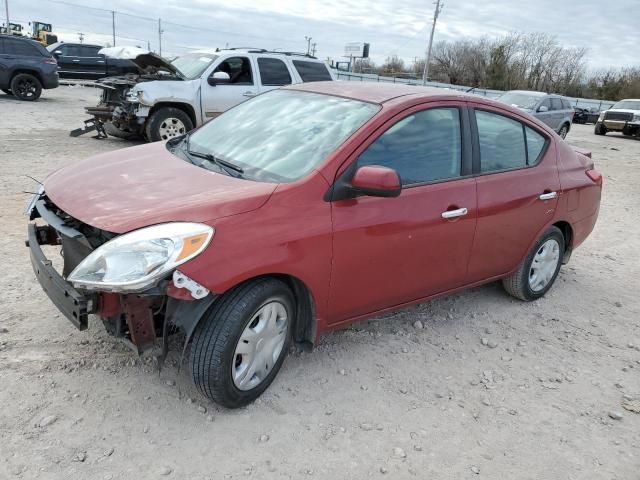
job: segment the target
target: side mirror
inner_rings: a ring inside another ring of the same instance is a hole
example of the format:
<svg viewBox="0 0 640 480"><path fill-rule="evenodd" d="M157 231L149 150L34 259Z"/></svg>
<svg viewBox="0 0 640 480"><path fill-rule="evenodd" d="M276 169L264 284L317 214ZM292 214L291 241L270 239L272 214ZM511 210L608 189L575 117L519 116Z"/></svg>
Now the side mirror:
<svg viewBox="0 0 640 480"><path fill-rule="evenodd" d="M543 105L539 107L537 111L540 112L545 112L549 111L549 108L546 106Z"/></svg>
<svg viewBox="0 0 640 480"><path fill-rule="evenodd" d="M61 50L57 50L53 52L53 55L57 56L61 56L62 55L62 51Z"/></svg>
<svg viewBox="0 0 640 480"><path fill-rule="evenodd" d="M220 71L216 72L214 72L208 79L208 84L212 86L214 86L218 84L222 84L229 83L230 81L230 77L228 73Z"/></svg>
<svg viewBox="0 0 640 480"><path fill-rule="evenodd" d="M373 165L371 166L361 166L355 173L351 181L351 189L356 193L369 196L384 197L398 197L402 190L400 178L398 174L395 170L386 167Z"/></svg>

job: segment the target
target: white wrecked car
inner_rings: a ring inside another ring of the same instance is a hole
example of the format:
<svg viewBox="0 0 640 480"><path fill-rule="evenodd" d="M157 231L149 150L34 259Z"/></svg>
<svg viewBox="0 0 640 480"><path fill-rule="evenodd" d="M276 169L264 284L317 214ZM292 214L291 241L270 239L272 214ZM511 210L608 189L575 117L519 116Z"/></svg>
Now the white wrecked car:
<svg viewBox="0 0 640 480"><path fill-rule="evenodd" d="M285 52L273 52L257 49L232 49L209 51L195 51L178 57L170 61L151 52L135 47L113 47L102 49L100 53L110 57L131 59L139 68L141 73L100 79L95 84L104 90L98 106L85 109L95 118L95 125L87 129L72 132L73 137L95 128L100 132L102 128L110 135L126 138L141 136L150 141L166 140L183 134L213 118L230 108L260 93L285 85L306 82L334 80L334 75L324 62L308 55Z"/></svg>

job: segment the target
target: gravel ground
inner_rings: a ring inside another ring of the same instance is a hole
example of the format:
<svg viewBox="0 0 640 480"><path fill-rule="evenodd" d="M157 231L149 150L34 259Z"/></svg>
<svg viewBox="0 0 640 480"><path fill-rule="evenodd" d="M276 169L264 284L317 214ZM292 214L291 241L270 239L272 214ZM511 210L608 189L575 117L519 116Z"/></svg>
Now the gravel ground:
<svg viewBox="0 0 640 480"><path fill-rule="evenodd" d="M89 331L79 332L57 312L34 279L24 243L26 220L21 214L28 196L21 192L38 188L26 175L41 179L49 172L90 155L131 145L119 139L68 138L68 131L81 125L83 107L96 102L97 92L88 88L63 87L46 93L38 103L20 103L0 93L0 203L0 262L4 270L0 299L0 478L52 479L181 478L312 478L547 479L640 479L640 325L639 274L640 141L616 135L595 137L592 126L575 125L567 140L592 151L597 166L606 176L600 219L593 234L575 254L546 298L527 304L512 299L495 283L359 324L326 336L312 353L292 353L273 385L257 403L232 412L208 403L194 391L187 369L179 370L175 352L161 372L107 335L98 320L92 319Z"/></svg>

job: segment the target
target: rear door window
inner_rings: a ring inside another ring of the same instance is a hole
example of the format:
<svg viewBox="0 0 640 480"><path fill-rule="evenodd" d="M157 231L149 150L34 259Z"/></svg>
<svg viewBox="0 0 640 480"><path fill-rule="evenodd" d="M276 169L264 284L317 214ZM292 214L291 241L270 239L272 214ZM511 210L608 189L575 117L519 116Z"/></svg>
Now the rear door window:
<svg viewBox="0 0 640 480"><path fill-rule="evenodd" d="M527 164L530 165L536 164L539 160L545 148L546 144L546 138L534 130L528 127L525 127L527 146Z"/></svg>
<svg viewBox="0 0 640 480"><path fill-rule="evenodd" d="M559 98L552 98L551 100L552 110L563 110L563 104L561 99Z"/></svg>
<svg viewBox="0 0 640 480"><path fill-rule="evenodd" d="M292 84L291 76L285 63L281 60L273 58L258 58L258 65L262 84L268 86L277 86Z"/></svg>
<svg viewBox="0 0 640 480"><path fill-rule="evenodd" d="M314 62L299 60L293 60L293 63L303 82L326 81L333 80L325 64L321 62Z"/></svg>
<svg viewBox="0 0 640 480"><path fill-rule="evenodd" d="M480 165L482 173L521 168L527 166L527 155L523 125L517 121L504 116L480 110L476 110L475 114L477 126L480 151Z"/></svg>
<svg viewBox="0 0 640 480"><path fill-rule="evenodd" d="M100 48L98 47L85 46L81 46L80 49L80 56L85 57L99 57L98 52Z"/></svg>
<svg viewBox="0 0 640 480"><path fill-rule="evenodd" d="M23 41L5 38L5 54L24 56L38 56L40 55L37 49L27 41Z"/></svg>

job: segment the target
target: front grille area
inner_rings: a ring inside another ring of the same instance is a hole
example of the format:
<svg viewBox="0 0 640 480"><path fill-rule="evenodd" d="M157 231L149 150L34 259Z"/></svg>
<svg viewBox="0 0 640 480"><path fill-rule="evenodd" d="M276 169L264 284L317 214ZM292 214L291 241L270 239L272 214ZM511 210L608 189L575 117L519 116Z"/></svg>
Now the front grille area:
<svg viewBox="0 0 640 480"><path fill-rule="evenodd" d="M605 120L624 121L631 121L633 118L633 113L617 112L606 112L605 115Z"/></svg>

